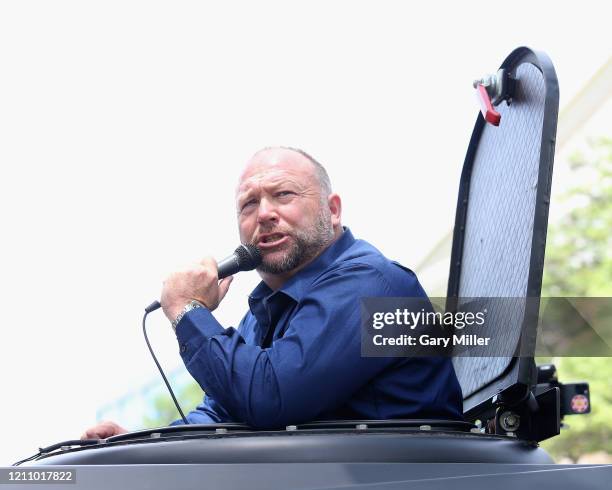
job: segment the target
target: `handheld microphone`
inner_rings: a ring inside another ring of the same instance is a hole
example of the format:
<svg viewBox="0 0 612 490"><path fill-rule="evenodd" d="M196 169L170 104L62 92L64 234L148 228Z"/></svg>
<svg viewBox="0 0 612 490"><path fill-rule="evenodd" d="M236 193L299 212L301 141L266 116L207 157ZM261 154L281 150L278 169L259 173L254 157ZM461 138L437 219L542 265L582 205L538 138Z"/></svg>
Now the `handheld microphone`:
<svg viewBox="0 0 612 490"><path fill-rule="evenodd" d="M232 255L224 259L218 263L218 278L221 279L242 271L249 271L254 269L260 265L262 261L261 252L257 246L250 244L246 245L242 244L238 247L237 247Z"/></svg>
<svg viewBox="0 0 612 490"><path fill-rule="evenodd" d="M233 254L222 260L218 264L218 278L221 279L242 271L249 271L254 269L260 265L262 261L261 253L258 247L252 244L242 244L236 248ZM145 308L145 312L150 313L162 307L158 300Z"/></svg>

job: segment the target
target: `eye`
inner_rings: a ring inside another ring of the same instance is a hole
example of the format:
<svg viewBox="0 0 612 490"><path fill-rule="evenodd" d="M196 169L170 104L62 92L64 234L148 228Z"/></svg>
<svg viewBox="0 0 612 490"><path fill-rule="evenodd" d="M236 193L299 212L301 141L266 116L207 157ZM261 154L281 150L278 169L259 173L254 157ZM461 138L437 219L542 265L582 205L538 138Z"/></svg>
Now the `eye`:
<svg viewBox="0 0 612 490"><path fill-rule="evenodd" d="M256 199L251 199L243 203L243 204L240 209L243 211L257 203Z"/></svg>
<svg viewBox="0 0 612 490"><path fill-rule="evenodd" d="M280 191L276 193L276 196L279 197L285 197L290 195L294 195L295 194L293 191L289 191L285 190L287 191Z"/></svg>

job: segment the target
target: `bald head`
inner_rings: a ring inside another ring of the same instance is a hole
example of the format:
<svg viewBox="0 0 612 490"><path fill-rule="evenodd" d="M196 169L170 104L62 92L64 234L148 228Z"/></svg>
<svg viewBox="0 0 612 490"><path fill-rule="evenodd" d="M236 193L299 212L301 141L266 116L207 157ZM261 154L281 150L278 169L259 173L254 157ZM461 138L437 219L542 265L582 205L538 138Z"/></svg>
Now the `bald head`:
<svg viewBox="0 0 612 490"><path fill-rule="evenodd" d="M321 196L325 198L332 193L331 181L327 172L323 165L313 157L302 149L283 146L278 146L274 147L266 147L256 152L247 163L240 177L240 182L242 182L244 177L253 165L268 165L272 166L281 164L283 161L304 169L309 176L315 179L321 192ZM306 169L310 166L310 172Z"/></svg>

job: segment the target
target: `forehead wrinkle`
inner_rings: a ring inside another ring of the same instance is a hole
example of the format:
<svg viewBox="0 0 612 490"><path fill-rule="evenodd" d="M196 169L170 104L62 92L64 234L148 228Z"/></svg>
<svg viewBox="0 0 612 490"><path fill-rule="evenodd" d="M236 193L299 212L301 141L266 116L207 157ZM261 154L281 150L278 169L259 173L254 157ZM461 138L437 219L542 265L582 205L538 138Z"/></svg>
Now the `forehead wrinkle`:
<svg viewBox="0 0 612 490"><path fill-rule="evenodd" d="M273 189L283 185L284 184L291 184L296 186L301 190L308 188L308 184L300 181L304 179L300 179L297 175L292 175L292 172L282 171L275 172L272 176L269 171L267 172L259 172L243 181L239 185L237 189L237 197L240 197L250 192L255 188L263 188L264 190Z"/></svg>

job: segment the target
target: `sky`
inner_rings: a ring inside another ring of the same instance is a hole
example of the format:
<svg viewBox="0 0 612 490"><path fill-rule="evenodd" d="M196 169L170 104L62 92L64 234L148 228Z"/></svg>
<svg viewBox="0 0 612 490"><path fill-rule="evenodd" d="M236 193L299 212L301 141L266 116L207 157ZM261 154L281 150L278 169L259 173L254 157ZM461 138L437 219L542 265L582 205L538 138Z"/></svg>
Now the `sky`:
<svg viewBox="0 0 612 490"><path fill-rule="evenodd" d="M601 34L609 30L610 2L513 1L510 11L498 12L494 3L485 9L472 2L313 1L307 2L126 2L41 1L1 2L0 7L0 199L3 236L0 256L2 324L0 343L1 420L4 425L0 453L0 465L8 465L35 452L38 447L77 437L95 422L96 409L158 375L142 338L141 319L144 307L159 297L162 280L173 270L208 255L223 259L239 244L233 195L240 170L251 154L263 146L286 145L304 148L327 167L334 189L343 198L343 222L359 237L368 240L388 256L413 268L452 227L460 172L478 109L471 81L495 70L514 48L524 45L547 52L557 69L563 106L612 55ZM246 310L246 295L259 282L256 272L239 274L216 316L226 326L236 325ZM148 331L159 360L168 371L182 364L174 335L160 311L150 317Z"/></svg>

